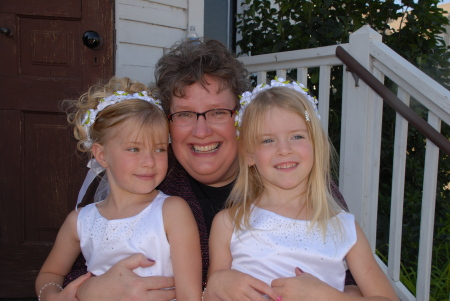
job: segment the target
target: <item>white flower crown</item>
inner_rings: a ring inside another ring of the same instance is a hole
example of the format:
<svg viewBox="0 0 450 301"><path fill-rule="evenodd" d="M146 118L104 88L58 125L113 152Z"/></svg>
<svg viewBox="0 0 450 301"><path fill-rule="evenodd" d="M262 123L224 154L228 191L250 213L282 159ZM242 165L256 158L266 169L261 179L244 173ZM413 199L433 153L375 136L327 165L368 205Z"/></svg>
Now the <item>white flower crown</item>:
<svg viewBox="0 0 450 301"><path fill-rule="evenodd" d="M309 91L302 83L296 82L291 82L286 80L282 78L275 77L275 79L271 80L270 84L263 83L258 85L254 88L252 92L248 91L239 96L241 108L236 112L235 125L237 129L237 133L238 137L242 122L242 118L247 107L249 105L259 92L275 87L287 87L291 89L295 90L305 95L313 107L315 112L320 120L320 117L317 106L318 102L317 99L309 95L308 92ZM305 119L310 122L310 119L308 111L305 111Z"/></svg>
<svg viewBox="0 0 450 301"><path fill-rule="evenodd" d="M163 111L160 100L156 100L149 96L148 95L147 91L144 91L132 94L122 91L117 91L112 94L104 98L100 99L99 103L96 109L89 109L85 114L82 123L84 127L87 137L86 141L84 141L85 148L90 148L92 145L92 141L90 137L91 128L94 123L99 112L109 106L125 100L134 99L141 99L150 103L154 105Z"/></svg>

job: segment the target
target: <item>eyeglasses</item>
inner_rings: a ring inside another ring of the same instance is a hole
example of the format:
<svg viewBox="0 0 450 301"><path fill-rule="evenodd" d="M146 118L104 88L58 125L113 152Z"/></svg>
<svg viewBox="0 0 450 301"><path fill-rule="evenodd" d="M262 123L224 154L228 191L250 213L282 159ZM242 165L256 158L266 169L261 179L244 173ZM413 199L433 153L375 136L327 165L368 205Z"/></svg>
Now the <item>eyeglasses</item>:
<svg viewBox="0 0 450 301"><path fill-rule="evenodd" d="M212 109L207 111L200 113L192 111L184 111L176 112L172 114L168 115L168 119L176 125L181 126L190 126L195 124L199 117L200 116L204 116L205 120L212 124L219 124L224 123L228 121L230 117L232 117L236 109L232 110L226 109Z"/></svg>

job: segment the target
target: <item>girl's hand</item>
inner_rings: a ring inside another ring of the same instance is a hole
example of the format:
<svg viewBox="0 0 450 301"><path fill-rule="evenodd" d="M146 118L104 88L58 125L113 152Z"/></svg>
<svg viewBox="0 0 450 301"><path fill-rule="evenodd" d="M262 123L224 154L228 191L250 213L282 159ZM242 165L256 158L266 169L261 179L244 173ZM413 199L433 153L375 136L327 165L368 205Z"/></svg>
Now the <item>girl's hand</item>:
<svg viewBox="0 0 450 301"><path fill-rule="evenodd" d="M206 291L205 289L203 300L208 301L224 300L229 301L266 301L270 298L276 301L281 301L279 293L265 283L247 274L231 269L225 269L223 270L219 270L210 275L208 281Z"/></svg>
<svg viewBox="0 0 450 301"><path fill-rule="evenodd" d="M333 300L340 300L337 298L342 297L342 293L310 274L305 273L296 267L295 272L297 276L288 278L280 278L272 281L272 287L276 289L282 297L282 301L299 301L297 300L308 301Z"/></svg>

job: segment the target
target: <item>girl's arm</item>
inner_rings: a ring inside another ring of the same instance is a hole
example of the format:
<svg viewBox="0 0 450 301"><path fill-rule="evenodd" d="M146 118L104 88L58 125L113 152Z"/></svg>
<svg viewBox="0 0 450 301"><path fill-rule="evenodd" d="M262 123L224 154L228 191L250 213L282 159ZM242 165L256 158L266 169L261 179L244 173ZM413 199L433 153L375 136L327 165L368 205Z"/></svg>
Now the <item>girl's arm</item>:
<svg viewBox="0 0 450 301"><path fill-rule="evenodd" d="M269 295L273 300L277 300L279 294L273 289L265 283L249 275L236 270L231 270L232 258L230 251L230 243L233 231L233 226L226 210L217 213L213 221L209 241L210 259L207 288L204 294L204 301L225 300L238 300L247 299L255 301L268 301L262 295Z"/></svg>
<svg viewBox="0 0 450 301"><path fill-rule="evenodd" d="M77 220L78 212L72 211L65 220L59 231L54 245L40 271L36 280L35 287L37 295L39 296L41 301L56 300L76 300L76 288L89 276L83 277L73 284L69 286L66 290L62 291L61 287L65 276L70 270L77 257L80 253L80 245L77 233Z"/></svg>
<svg viewBox="0 0 450 301"><path fill-rule="evenodd" d="M363 231L360 227L357 222L355 222L357 237L357 241L346 257L348 265L361 292L365 297L376 296L384 297L390 300L399 300L392 286L386 276L377 263L372 252L368 241Z"/></svg>
<svg viewBox="0 0 450 301"><path fill-rule="evenodd" d="M230 243L233 231L233 227L228 214L227 210L223 210L218 213L213 220L210 233L209 242L209 258L210 260L208 272L208 277L215 272L219 270L227 269L231 268L232 261L232 257L230 251Z"/></svg>
<svg viewBox="0 0 450 301"><path fill-rule="evenodd" d="M163 215L165 231L170 245L171 256L173 268L175 284L176 297L177 301L193 300L197 301L201 300L202 286L202 266L200 245L199 234L197 224L191 211L188 205L182 198L176 197L168 197L163 204Z"/></svg>

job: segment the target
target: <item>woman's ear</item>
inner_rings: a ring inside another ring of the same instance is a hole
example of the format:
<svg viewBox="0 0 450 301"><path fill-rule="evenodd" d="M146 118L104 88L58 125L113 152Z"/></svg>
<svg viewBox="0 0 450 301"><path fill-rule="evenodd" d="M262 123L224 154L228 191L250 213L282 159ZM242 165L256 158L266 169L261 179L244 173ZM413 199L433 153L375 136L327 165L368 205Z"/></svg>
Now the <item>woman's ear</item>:
<svg viewBox="0 0 450 301"><path fill-rule="evenodd" d="M96 160L102 167L107 168L108 166L108 165L105 154L104 147L98 143L95 143L92 145L91 152Z"/></svg>

